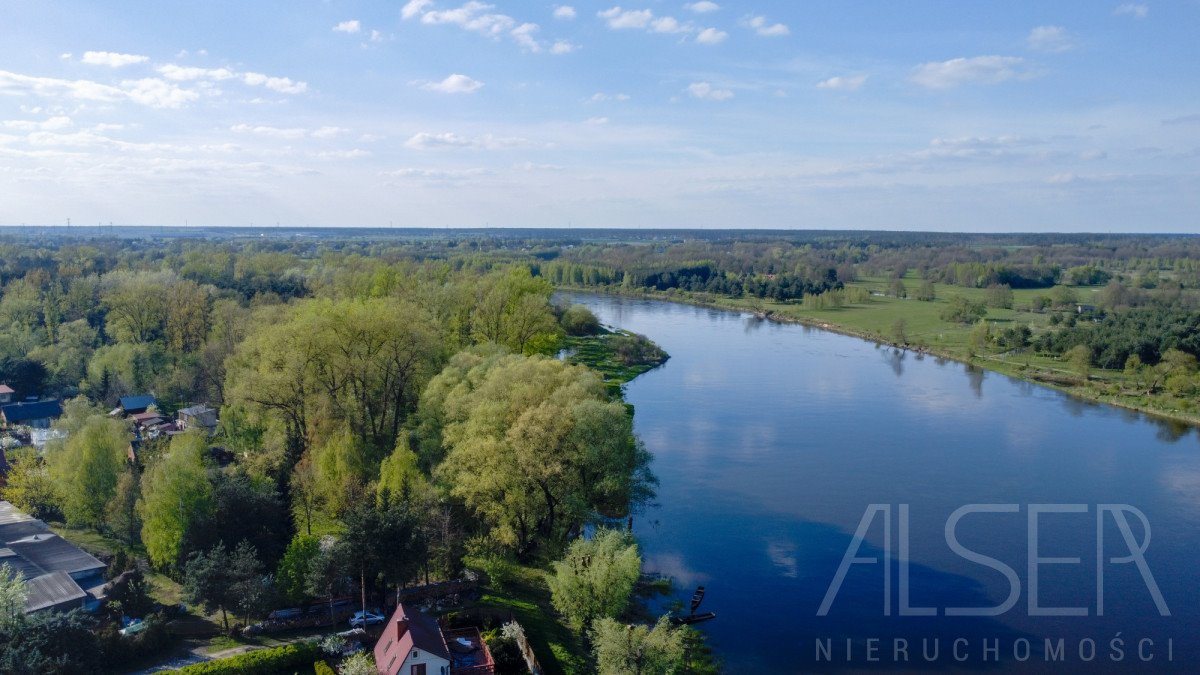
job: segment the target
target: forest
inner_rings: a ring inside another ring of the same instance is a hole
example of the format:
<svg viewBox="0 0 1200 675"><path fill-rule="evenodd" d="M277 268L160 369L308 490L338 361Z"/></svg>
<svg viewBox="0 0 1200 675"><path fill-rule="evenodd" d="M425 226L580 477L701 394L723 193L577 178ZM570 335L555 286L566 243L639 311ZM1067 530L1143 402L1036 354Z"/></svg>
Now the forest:
<svg viewBox="0 0 1200 675"><path fill-rule="evenodd" d="M2 498L106 555L110 577L134 578L98 617L3 616L0 669L64 672L147 658L170 645L166 628L131 641L114 636L111 621L180 599L231 634L280 607L333 605L341 597L372 607L412 586L479 573L488 580L482 603L532 608L527 628L552 672L620 671L635 645L622 626L639 622L637 649L671 667L701 673L713 667L696 633L641 614L638 546L621 525L653 499L656 480L619 385L667 356L641 337L607 332L586 309L556 304L556 289L588 289L720 306L842 330L900 348L939 353L1113 402L1192 420L1200 387L1200 237L1148 235L973 235L869 232L507 231L284 231L280 232L124 230L118 232L11 231L0 234L0 378L19 398L62 400L62 413L41 449L16 429L4 434ZM215 429L149 433L119 412L124 396L152 395L164 419L195 405L218 411ZM90 636L65 643L33 638L47 631Z"/></svg>

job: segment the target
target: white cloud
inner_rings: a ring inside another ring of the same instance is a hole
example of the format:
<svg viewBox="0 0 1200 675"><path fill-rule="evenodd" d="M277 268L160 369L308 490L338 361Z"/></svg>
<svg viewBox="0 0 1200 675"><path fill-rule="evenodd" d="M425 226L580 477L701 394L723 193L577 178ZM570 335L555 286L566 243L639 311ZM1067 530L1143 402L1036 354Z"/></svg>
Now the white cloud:
<svg viewBox="0 0 1200 675"><path fill-rule="evenodd" d="M84 64L105 66L115 68L136 64L143 63L149 60L148 56L109 52L97 51L86 51L81 60Z"/></svg>
<svg viewBox="0 0 1200 675"><path fill-rule="evenodd" d="M335 126L323 126L313 131L311 135L315 138L322 139L328 139L337 137L345 134L350 131L347 129Z"/></svg>
<svg viewBox="0 0 1200 675"><path fill-rule="evenodd" d="M597 92L590 98L590 102L603 102L612 100L624 102L630 100L631 97L626 93L609 94L602 92Z"/></svg>
<svg viewBox="0 0 1200 675"><path fill-rule="evenodd" d="M496 39L500 38L506 34L524 49L533 52L541 52L542 46L534 37L534 33L539 30L539 25L531 22L518 23L513 17L503 14L491 12L496 6L475 0L470 0L457 8L444 10L429 9L433 3L423 0L413 0L402 8L402 18L411 19L420 16L420 23L428 25L456 25L462 29Z"/></svg>
<svg viewBox="0 0 1200 675"><path fill-rule="evenodd" d="M726 32L711 27L701 30L696 37L696 42L701 44L712 45L718 44L727 39L728 35Z"/></svg>
<svg viewBox="0 0 1200 675"><path fill-rule="evenodd" d="M0 127L22 131L54 131L63 129L72 125L71 119L66 116L54 116L42 121L18 120L11 120L0 122Z"/></svg>
<svg viewBox="0 0 1200 675"><path fill-rule="evenodd" d="M1114 15L1130 15L1140 19L1145 18L1149 12L1149 6L1144 4L1128 3L1124 3L1115 8Z"/></svg>
<svg viewBox="0 0 1200 675"><path fill-rule="evenodd" d="M147 106L159 108L178 108L199 98L199 93L193 90L185 89L161 79L155 78L144 78L142 79L122 82L122 86L126 89L130 99L136 102Z"/></svg>
<svg viewBox="0 0 1200 675"><path fill-rule="evenodd" d="M361 23L357 20L346 20L348 21L343 21L334 26L332 30L335 32L340 32L350 34L355 34L361 32Z"/></svg>
<svg viewBox="0 0 1200 675"><path fill-rule="evenodd" d="M225 68L207 69L209 68L179 66L175 64L167 64L157 68L158 72L168 79L176 81L189 81L202 79L219 81L235 78L237 74Z"/></svg>
<svg viewBox="0 0 1200 675"><path fill-rule="evenodd" d="M609 117L604 117L592 117L585 120L585 124L596 126L606 125L609 121Z"/></svg>
<svg viewBox="0 0 1200 675"><path fill-rule="evenodd" d="M1029 48L1038 51L1052 53L1059 53L1067 51L1073 48L1073 41L1065 29L1061 27L1047 25L1033 28L1027 38L1027 44Z"/></svg>
<svg viewBox="0 0 1200 675"><path fill-rule="evenodd" d="M619 6L615 6L607 10L600 11L597 15L605 20L610 29L645 29L653 17L652 11L648 9L640 10L624 10Z"/></svg>
<svg viewBox="0 0 1200 675"><path fill-rule="evenodd" d="M734 93L727 89L714 88L709 82L698 82L689 85L687 88L688 93L695 98L707 100L721 101L729 99L733 97Z"/></svg>
<svg viewBox="0 0 1200 675"><path fill-rule="evenodd" d="M670 34L674 33L691 32L693 29L689 26L680 23L674 18L669 16L665 16L652 20L650 25L653 32Z"/></svg>
<svg viewBox="0 0 1200 675"><path fill-rule="evenodd" d="M865 82L868 76L864 75L856 75L854 76L837 76L829 78L820 82L816 85L818 89L823 89L845 91L854 91L860 88Z"/></svg>
<svg viewBox="0 0 1200 675"><path fill-rule="evenodd" d="M712 12L719 9L719 5L714 2L706 0L701 0L701 1L685 4L684 7L693 12L702 14Z"/></svg>
<svg viewBox="0 0 1200 675"><path fill-rule="evenodd" d="M523 48L529 51L536 53L541 50L541 46L533 35L539 30L539 25L532 23L524 23L510 31L511 37Z"/></svg>
<svg viewBox="0 0 1200 675"><path fill-rule="evenodd" d="M441 180L452 181L490 175L494 175L494 171L483 168L455 169L434 169L412 168L403 168L389 171L382 171L378 174L383 177L414 179Z"/></svg>
<svg viewBox="0 0 1200 675"><path fill-rule="evenodd" d="M784 23L769 23L765 16L757 15L759 16L750 16L743 20L744 25L754 30L758 35L766 37L778 37L790 35L790 29Z"/></svg>
<svg viewBox="0 0 1200 675"><path fill-rule="evenodd" d="M484 86L484 83L462 74L454 73L439 82L425 82L421 84L421 88L428 91L433 91L448 94L465 94L474 93Z"/></svg>
<svg viewBox="0 0 1200 675"><path fill-rule="evenodd" d="M407 20L411 19L422 13L432 4L432 0L411 0L403 6L401 10L401 15L402 19Z"/></svg>
<svg viewBox="0 0 1200 675"><path fill-rule="evenodd" d="M526 139L509 137L496 137L490 134L476 137L468 137L450 132L438 133L419 132L408 139L405 143L405 147L416 150L459 148L470 149L483 149L490 150L517 147L527 143Z"/></svg>
<svg viewBox="0 0 1200 675"><path fill-rule="evenodd" d="M562 20L571 20L577 17L576 10L571 6L562 5L555 7L553 14L554 18Z"/></svg>
<svg viewBox="0 0 1200 675"><path fill-rule="evenodd" d="M290 94L297 94L307 92L307 83L300 81L294 81L286 77L274 77L265 75L260 73L246 72L241 76L244 83L251 86L264 86L268 89L281 93Z"/></svg>
<svg viewBox="0 0 1200 675"><path fill-rule="evenodd" d="M151 107L166 108L177 108L200 97L198 92L181 88L164 80L153 78L122 81L119 87L86 80L71 80L23 75L6 71L0 71L0 93L29 94L50 98L64 98L88 101L113 102L128 100Z"/></svg>
<svg viewBox="0 0 1200 675"><path fill-rule="evenodd" d="M557 55L567 54L577 50L578 46L566 40L556 40L550 48L550 53Z"/></svg>
<svg viewBox="0 0 1200 675"><path fill-rule="evenodd" d="M944 89L970 83L993 84L1024 76L1020 69L1024 63L1023 58L990 55L966 58L958 58L940 62L931 62L919 65L914 70L910 78L915 84L932 89Z"/></svg>
<svg viewBox="0 0 1200 675"><path fill-rule="evenodd" d="M378 30L370 30L368 41L372 43L378 43L383 41L383 34Z"/></svg>
<svg viewBox="0 0 1200 675"><path fill-rule="evenodd" d="M301 128L282 128L264 125L250 125L242 123L230 127L230 131L237 133L246 133L276 138L293 140L307 137L310 133L307 129Z"/></svg>

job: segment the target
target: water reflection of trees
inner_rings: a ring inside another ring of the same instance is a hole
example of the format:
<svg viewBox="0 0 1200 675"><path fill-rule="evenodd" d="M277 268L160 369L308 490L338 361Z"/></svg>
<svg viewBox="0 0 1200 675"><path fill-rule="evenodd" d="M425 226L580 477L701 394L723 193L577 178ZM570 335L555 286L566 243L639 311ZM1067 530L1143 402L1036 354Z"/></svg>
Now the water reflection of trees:
<svg viewBox="0 0 1200 675"><path fill-rule="evenodd" d="M984 380L986 376L986 370L973 365L967 364L964 369L967 376L970 388L976 398L982 398L982 388Z"/></svg>

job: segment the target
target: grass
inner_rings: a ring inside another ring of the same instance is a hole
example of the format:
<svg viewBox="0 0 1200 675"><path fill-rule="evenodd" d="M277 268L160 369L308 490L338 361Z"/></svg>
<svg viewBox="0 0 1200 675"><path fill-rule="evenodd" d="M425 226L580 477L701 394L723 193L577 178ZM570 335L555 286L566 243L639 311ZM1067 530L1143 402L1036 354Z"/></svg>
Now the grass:
<svg viewBox="0 0 1200 675"><path fill-rule="evenodd" d="M544 672L550 675L567 675L590 672L588 656L581 640L558 620L550 599L550 593L546 580L547 571L533 566L515 566L509 579L503 588L488 588L478 603L478 607L512 614L522 626Z"/></svg>
<svg viewBox="0 0 1200 675"><path fill-rule="evenodd" d="M619 396L621 387L638 376L664 363L668 357L661 349L647 338L625 330L616 330L590 336L568 336L563 339L562 346L567 352L566 360L572 363L584 365L600 373L613 396ZM628 338L645 340L646 348L643 358L630 362L623 358L614 346L614 339L619 340Z"/></svg>

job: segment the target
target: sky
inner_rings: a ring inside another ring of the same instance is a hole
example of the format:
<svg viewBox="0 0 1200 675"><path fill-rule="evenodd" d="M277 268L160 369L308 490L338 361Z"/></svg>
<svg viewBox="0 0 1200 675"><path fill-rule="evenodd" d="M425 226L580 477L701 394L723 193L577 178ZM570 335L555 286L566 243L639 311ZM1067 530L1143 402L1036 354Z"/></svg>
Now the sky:
<svg viewBox="0 0 1200 675"><path fill-rule="evenodd" d="M6 0L0 4L0 224L254 225L259 226L811 228L1003 231L1200 232L1200 0L934 2L772 1L518 2L511 0L169 2Z"/></svg>

